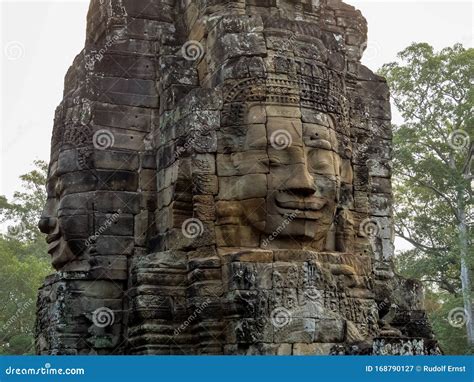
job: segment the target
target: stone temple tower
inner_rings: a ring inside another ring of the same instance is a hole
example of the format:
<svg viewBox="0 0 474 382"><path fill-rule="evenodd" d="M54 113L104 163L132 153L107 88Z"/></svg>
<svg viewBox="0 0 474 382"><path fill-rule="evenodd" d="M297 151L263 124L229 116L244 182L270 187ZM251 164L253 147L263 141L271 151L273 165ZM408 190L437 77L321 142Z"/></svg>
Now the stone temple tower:
<svg viewBox="0 0 474 382"><path fill-rule="evenodd" d="M337 0L92 0L87 19L86 44L66 75L64 97L55 114L48 185L48 199L39 227L46 234L55 273L47 278L39 292L35 347L38 354L433 354L439 353L424 311L420 284L394 274L391 175L391 135L389 93L385 80L359 63L367 42L367 23L358 10Z"/></svg>

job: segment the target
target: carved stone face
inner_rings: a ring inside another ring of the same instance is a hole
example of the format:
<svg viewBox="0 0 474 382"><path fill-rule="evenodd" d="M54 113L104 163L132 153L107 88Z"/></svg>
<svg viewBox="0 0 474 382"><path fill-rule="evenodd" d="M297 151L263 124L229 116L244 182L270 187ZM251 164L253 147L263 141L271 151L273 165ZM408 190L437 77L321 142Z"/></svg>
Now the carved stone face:
<svg viewBox="0 0 474 382"><path fill-rule="evenodd" d="M48 251L52 259L53 268L60 269L72 261L83 252L89 233L88 225L89 219L87 205L87 201L90 197L90 193L82 191L91 191L86 189L92 175L89 171L89 176L84 172L67 172L68 163L75 163L77 154L76 150L68 150L61 153L58 161L51 163L47 184L47 202L44 208L39 224L40 230L47 235Z"/></svg>
<svg viewBox="0 0 474 382"><path fill-rule="evenodd" d="M47 186L47 200L39 224L40 231L47 234L48 252L52 259L52 264L54 268L58 269L67 262L73 259L73 255L69 256L66 254L70 253L66 240L60 231L60 226L58 216L59 192L57 191L59 183L57 176L51 173Z"/></svg>
<svg viewBox="0 0 474 382"><path fill-rule="evenodd" d="M318 114L318 123L308 124L302 123L300 108L295 106L259 106L249 110L250 120L259 114L266 117L266 125L254 124L248 127L246 140L251 146L251 150L230 155L234 169L243 176L234 182L246 221L256 230L264 234L262 238L274 236L284 240L312 242L317 248L323 245L334 219L339 193L341 159L337 152L337 141L332 117L325 114Z"/></svg>
<svg viewBox="0 0 474 382"><path fill-rule="evenodd" d="M46 234L53 265L56 269L73 270L86 265L80 261L73 264L73 260L80 260L95 257L90 266L98 266L101 258L105 259L109 256L119 257L130 253L133 243L133 214L138 213L139 201L136 191L138 186L138 174L135 168L137 160L132 154L111 150L95 150L89 147L73 148L70 143L61 148L50 166L47 187L48 199L39 223L40 230ZM114 265L118 265L120 261L115 261Z"/></svg>

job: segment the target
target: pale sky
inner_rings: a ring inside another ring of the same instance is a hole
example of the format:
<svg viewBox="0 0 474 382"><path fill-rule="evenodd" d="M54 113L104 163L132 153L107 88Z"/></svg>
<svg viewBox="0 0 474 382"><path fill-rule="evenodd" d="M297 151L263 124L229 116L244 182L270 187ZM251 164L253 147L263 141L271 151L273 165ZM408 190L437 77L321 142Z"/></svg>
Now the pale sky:
<svg viewBox="0 0 474 382"><path fill-rule="evenodd" d="M10 197L19 186L18 176L31 170L33 160L38 159L48 160L54 112L62 97L63 82L67 69L84 45L88 1L63 0L59 1L0 1L0 15L1 19L0 34L1 53L0 68L2 88L0 99L0 121L1 125L0 142L0 194ZM431 1L345 0L362 11L369 23L369 43L363 62L374 71L385 63L395 60L397 53L413 42L427 42L439 49L459 42L472 47L473 37L473 8L470 1ZM395 122L399 122L399 118L395 116Z"/></svg>

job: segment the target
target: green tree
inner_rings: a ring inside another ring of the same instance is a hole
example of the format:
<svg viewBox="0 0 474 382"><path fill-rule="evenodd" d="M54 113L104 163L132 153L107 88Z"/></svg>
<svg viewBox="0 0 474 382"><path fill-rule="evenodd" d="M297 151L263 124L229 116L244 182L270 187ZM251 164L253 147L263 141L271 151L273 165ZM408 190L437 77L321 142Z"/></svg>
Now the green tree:
<svg viewBox="0 0 474 382"><path fill-rule="evenodd" d="M35 161L36 169L20 177L23 183L22 190L14 193L13 201L9 202L6 197L0 196L0 220L7 228L0 236L0 278L2 282L2 288L0 288L0 304L2 308L0 312L0 354L28 354L33 352L33 334L35 318L37 289L51 270L46 244L36 225L46 199L45 188L47 169L46 163L41 161Z"/></svg>
<svg viewBox="0 0 474 382"><path fill-rule="evenodd" d="M2 287L0 291L0 303L2 307L0 311L0 353L15 354L33 353L33 331L35 319L36 297L38 288L43 281L45 276L50 272L50 265L46 260L27 253L28 245L19 242L0 240L0 277L2 281Z"/></svg>
<svg viewBox="0 0 474 382"><path fill-rule="evenodd" d="M459 307L463 305L462 296L456 296L444 291L439 291L434 292L429 289L425 295L425 306L430 318L431 323L437 339L440 343L445 354L471 354L473 350L467 343L467 335L466 330L463 324L462 312Z"/></svg>
<svg viewBox="0 0 474 382"><path fill-rule="evenodd" d="M384 65L380 73L388 79L394 101L404 120L403 124L394 127L394 189L396 202L395 213L396 234L413 245L412 249L401 254L397 259L398 268L407 276L420 278L432 292L446 291L455 300L461 297L465 318L468 345L474 345L474 322L472 318L472 295L471 276L473 265L470 231L473 216L471 183L472 179L471 169L473 149L473 117L474 95L472 84L474 77L474 50L464 48L458 44L437 52L428 44L418 43L410 46L397 55L400 61ZM440 303L447 300L439 297Z"/></svg>
<svg viewBox="0 0 474 382"><path fill-rule="evenodd" d="M14 192L13 199L10 203L5 196L0 196L0 221L9 223L8 236L24 242L29 241L35 241L39 238L44 239L44 235L42 235L37 226L39 218L46 201L46 193L45 189L48 167L47 163L37 159L34 163L36 168L32 171L24 175L20 176L22 183L22 190Z"/></svg>

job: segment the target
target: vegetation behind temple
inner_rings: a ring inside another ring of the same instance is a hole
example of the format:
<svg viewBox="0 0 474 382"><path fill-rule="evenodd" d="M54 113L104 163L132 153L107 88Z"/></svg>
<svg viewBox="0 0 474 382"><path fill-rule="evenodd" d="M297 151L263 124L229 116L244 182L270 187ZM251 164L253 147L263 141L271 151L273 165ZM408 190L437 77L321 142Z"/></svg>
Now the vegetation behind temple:
<svg viewBox="0 0 474 382"><path fill-rule="evenodd" d="M51 270L50 262L44 237L36 226L46 199L45 187L47 171L47 164L42 161L35 161L35 169L26 175L21 176L22 190L15 193L12 201L8 201L5 197L0 196L0 221L8 225L8 233L0 236L0 277L2 284L0 291L0 354L34 354L33 337L36 308L36 300L37 290Z"/></svg>
<svg viewBox="0 0 474 382"><path fill-rule="evenodd" d="M426 290L427 308L436 334L446 354L461 354L471 352L474 345L474 321L472 315L472 271L474 267L471 233L473 217L472 190L472 161L474 134L474 90L472 86L474 78L474 49L465 49L458 44L437 52L428 44L420 43L409 46L398 55L399 61L384 65L380 73L388 79L394 103L405 121L399 126L394 126L394 160L393 179L395 203L395 227L396 235L403 238L414 247L396 256L397 269L405 276L422 280ZM461 323L447 318L456 310L461 321L466 321L467 325L456 328Z"/></svg>
<svg viewBox="0 0 474 382"><path fill-rule="evenodd" d="M398 255L396 261L399 272L405 276L421 279L426 287L426 305L436 336L446 354L466 354L473 351L468 344L465 327L457 328L448 323L449 312L465 305L466 296L472 298L471 290L466 291L461 281L461 254L464 259L469 272L473 270L473 264L469 225L465 224L468 231L460 235L459 209L465 210L464 223L468 222L472 208L470 167L465 164L472 154L473 126L472 113L474 93L470 84L473 78L474 51L457 45L436 54L428 44L414 44L399 54L400 62L385 65L381 71L391 85L395 103L405 120L404 124L394 127L395 137L394 180L396 204L395 214L397 235L405 238L415 247ZM2 282L0 293L0 354L33 354L33 335L37 289L51 269L44 237L36 227L37 222L46 198L44 187L47 173L47 163L36 160L35 170L21 177L23 188L14 195L13 202L0 195L0 221L7 221L10 226L9 234L0 236L0 278ZM469 137L467 146L458 151L448 144L453 131L464 131Z"/></svg>

